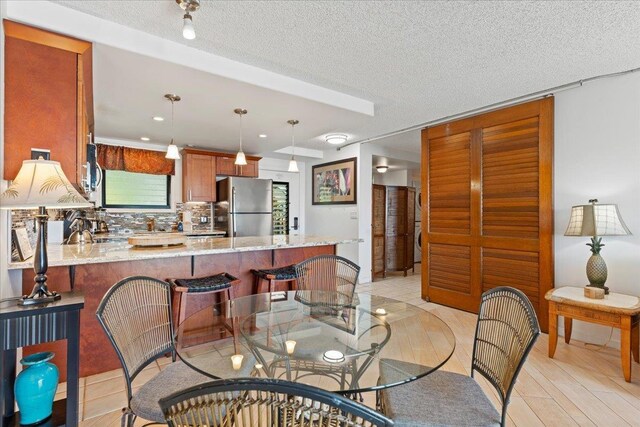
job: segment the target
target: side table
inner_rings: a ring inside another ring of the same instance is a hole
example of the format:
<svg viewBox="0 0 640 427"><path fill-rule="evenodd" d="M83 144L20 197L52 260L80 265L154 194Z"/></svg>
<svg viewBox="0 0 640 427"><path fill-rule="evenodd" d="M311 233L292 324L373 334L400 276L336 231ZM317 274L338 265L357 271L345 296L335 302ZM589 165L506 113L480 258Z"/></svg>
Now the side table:
<svg viewBox="0 0 640 427"><path fill-rule="evenodd" d="M18 425L17 415L14 414L14 385L16 374L16 348L63 339L67 339L67 384L66 415L64 424L68 427L77 427L78 423L79 395L79 355L80 311L84 306L84 298L81 292L75 291L61 294L61 300L46 304L34 306L18 306L15 301L8 301L0 304L0 407L2 418L1 427Z"/></svg>
<svg viewBox="0 0 640 427"><path fill-rule="evenodd" d="M633 296L615 293L611 293L603 299L593 299L585 297L581 287L563 287L549 290L545 296L549 303L549 357L553 358L557 343L557 321L559 315L564 317L565 342L570 343L573 319L617 328L621 329L621 361L624 377L627 382L631 381L631 355L636 362L640 364L640 298Z"/></svg>

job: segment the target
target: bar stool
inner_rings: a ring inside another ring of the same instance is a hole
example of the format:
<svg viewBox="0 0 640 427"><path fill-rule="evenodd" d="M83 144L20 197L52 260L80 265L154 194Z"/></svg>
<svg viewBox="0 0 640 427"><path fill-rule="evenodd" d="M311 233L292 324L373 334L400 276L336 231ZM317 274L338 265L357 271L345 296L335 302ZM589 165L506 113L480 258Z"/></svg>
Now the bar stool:
<svg viewBox="0 0 640 427"><path fill-rule="evenodd" d="M288 266L270 269L252 269L251 271L254 276L255 293L261 293L262 281L267 280L269 283L269 292L274 292L276 284L280 282L287 282L288 284L289 290L294 290L298 287L296 285L297 277L295 265L290 265Z"/></svg>
<svg viewBox="0 0 640 427"><path fill-rule="evenodd" d="M187 304L187 300L202 295L220 294L220 306L223 307L225 302L234 298L234 291L233 286L241 282L239 279L225 272L214 275L198 278L176 279L166 279L171 284L172 292L172 305L174 316L173 320L177 331L180 324L188 317ZM231 326L224 322L222 326L232 334L234 338L234 346L237 346L234 320L231 316Z"/></svg>

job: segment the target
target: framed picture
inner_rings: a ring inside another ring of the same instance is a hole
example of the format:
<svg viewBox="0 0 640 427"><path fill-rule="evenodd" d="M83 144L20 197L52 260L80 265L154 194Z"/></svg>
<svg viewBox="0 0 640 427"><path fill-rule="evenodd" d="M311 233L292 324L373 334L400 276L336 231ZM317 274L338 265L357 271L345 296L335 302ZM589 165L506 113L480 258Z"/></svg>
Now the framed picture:
<svg viewBox="0 0 640 427"><path fill-rule="evenodd" d="M26 260L32 256L33 256L33 251L26 228L17 228L12 230L12 237L20 259L22 261Z"/></svg>
<svg viewBox="0 0 640 427"><path fill-rule="evenodd" d="M357 186L357 160L356 157L313 166L312 169L312 205L357 204L357 196L356 192Z"/></svg>

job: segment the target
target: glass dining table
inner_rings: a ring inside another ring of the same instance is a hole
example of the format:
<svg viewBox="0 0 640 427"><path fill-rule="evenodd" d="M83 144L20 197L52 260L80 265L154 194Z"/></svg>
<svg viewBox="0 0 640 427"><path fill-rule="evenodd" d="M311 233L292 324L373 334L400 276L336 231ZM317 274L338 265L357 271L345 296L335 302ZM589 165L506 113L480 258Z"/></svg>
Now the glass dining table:
<svg viewBox="0 0 640 427"><path fill-rule="evenodd" d="M386 388L415 380L437 370L449 359L455 349L455 338L450 328L437 316L419 307L389 298L366 294L346 295L329 291L293 291L256 294L208 306L187 317L177 330L177 355L190 367L213 378L228 378L248 372L255 376L284 379L307 384L350 396L363 392ZM379 373L384 364L386 373L381 380Z"/></svg>

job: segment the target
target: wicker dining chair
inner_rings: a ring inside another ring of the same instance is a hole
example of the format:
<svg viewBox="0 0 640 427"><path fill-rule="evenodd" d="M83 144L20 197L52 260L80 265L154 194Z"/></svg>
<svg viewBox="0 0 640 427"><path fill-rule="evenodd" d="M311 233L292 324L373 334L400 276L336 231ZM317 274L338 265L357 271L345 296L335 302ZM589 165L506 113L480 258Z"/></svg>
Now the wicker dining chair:
<svg viewBox="0 0 640 427"><path fill-rule="evenodd" d="M360 270L360 267L348 259L334 255L319 255L303 261L295 266L297 275L297 288L299 295L304 295L310 291L336 291L336 297L341 301L335 301L336 305L342 304L342 300L349 302L352 301ZM332 301L326 301L328 305Z"/></svg>
<svg viewBox="0 0 640 427"><path fill-rule="evenodd" d="M211 378L195 371L180 361L176 362L176 357L171 309L170 286L167 282L144 276L135 276L124 279L112 286L103 298L95 314L118 355L123 368L127 394L127 406L123 411L121 426L132 426L138 416L147 420L164 424L164 417L157 403L160 398L190 386L210 381ZM174 363L169 364L155 376L133 393L132 382L144 368L158 358L171 353ZM250 373L242 371L235 375L247 375Z"/></svg>
<svg viewBox="0 0 640 427"><path fill-rule="evenodd" d="M393 419L397 426L433 425L478 426L504 426L510 397L518 375L528 355L540 333L540 329L536 315L531 303L521 291L508 287L498 287L483 293L476 328L472 357L471 376L442 371L437 371L411 383L380 391L378 402L386 415ZM478 372L488 380L498 392L502 406L501 415L496 409L473 378L474 372ZM380 366L381 383L392 373L393 361L386 359Z"/></svg>
<svg viewBox="0 0 640 427"><path fill-rule="evenodd" d="M262 378L240 378L233 380L219 380L196 386L161 399L159 403L170 427L196 426L207 427L271 427L276 426L299 427L380 427L393 426L393 421L376 411L348 398L308 385L281 380Z"/></svg>

